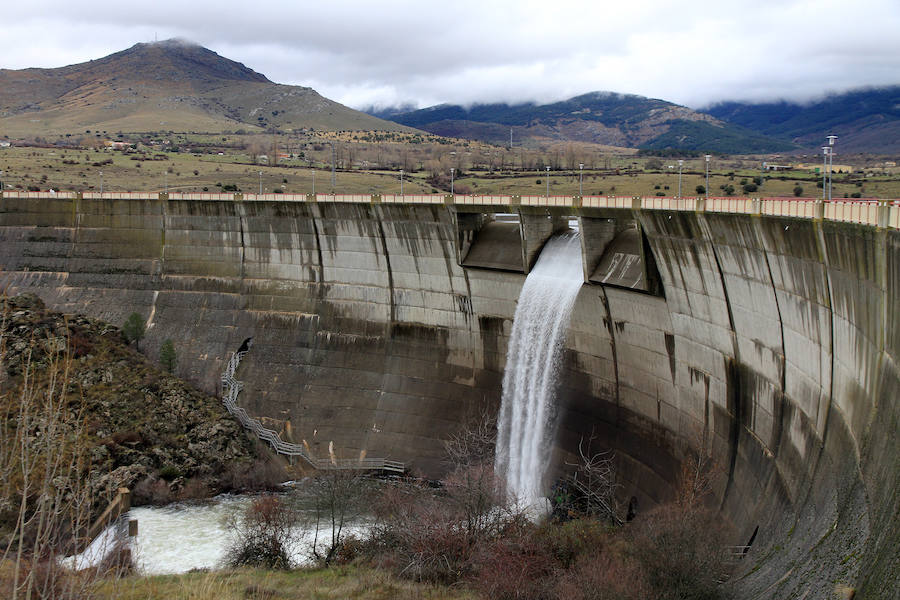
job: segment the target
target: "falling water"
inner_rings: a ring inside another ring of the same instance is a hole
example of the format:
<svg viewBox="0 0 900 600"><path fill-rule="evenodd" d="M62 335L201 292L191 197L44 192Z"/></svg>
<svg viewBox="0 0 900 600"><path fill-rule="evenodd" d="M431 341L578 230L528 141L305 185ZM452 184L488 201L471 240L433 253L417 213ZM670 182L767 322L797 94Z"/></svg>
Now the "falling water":
<svg viewBox="0 0 900 600"><path fill-rule="evenodd" d="M496 466L498 474L505 479L508 494L519 503L534 504L541 496L541 484L548 460L555 419L554 392L559 370L559 356L565 337L573 305L583 282L580 236L573 232L551 238L543 249L536 264L527 277L519 298L514 318L503 382L502 402L498 422L498 436L496 452Z"/></svg>

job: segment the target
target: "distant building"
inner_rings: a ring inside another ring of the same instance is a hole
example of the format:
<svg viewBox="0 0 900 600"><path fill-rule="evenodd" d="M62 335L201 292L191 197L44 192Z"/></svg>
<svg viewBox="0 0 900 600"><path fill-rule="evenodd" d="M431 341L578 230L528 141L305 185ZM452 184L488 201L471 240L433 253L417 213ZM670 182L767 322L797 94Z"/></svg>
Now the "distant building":
<svg viewBox="0 0 900 600"><path fill-rule="evenodd" d="M794 165L783 164L779 164L765 163L765 171L782 171L794 169Z"/></svg>
<svg viewBox="0 0 900 600"><path fill-rule="evenodd" d="M820 173L822 172L823 164L798 164L795 168L799 170L805 170ZM832 172L851 173L855 172L854 167L850 165L836 164L831 166Z"/></svg>
<svg viewBox="0 0 900 600"><path fill-rule="evenodd" d="M11 146L11 143L7 141L0 141L0 148L7 148Z"/></svg>

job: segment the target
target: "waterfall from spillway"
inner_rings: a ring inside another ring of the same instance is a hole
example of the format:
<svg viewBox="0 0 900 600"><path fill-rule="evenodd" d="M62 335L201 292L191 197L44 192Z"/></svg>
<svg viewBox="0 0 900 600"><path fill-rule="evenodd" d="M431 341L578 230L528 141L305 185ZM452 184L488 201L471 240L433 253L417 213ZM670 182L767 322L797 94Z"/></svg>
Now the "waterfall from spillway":
<svg viewBox="0 0 900 600"><path fill-rule="evenodd" d="M574 303L583 282L580 236L573 232L552 237L545 245L536 264L527 277L519 298L514 318L503 382L502 402L498 420L498 434L495 464L497 473L506 483L507 494L518 503L533 504L542 496L541 484L549 459L556 412L553 402L560 363L560 355Z"/></svg>

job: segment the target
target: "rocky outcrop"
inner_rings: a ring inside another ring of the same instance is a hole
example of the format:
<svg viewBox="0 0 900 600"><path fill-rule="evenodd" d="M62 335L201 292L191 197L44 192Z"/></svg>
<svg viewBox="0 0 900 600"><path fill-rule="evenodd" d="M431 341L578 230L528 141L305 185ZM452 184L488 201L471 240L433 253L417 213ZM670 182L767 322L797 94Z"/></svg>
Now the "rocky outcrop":
<svg viewBox="0 0 900 600"><path fill-rule="evenodd" d="M27 375L34 385L42 385L55 363L69 366L62 382L70 404L81 404L78 412L87 424L86 441L90 446L89 483L97 499L111 497L119 486L133 488L136 503L203 496L253 484L248 475L252 470L271 472L241 426L226 412L219 401L158 368L126 344L119 330L105 322L81 316L68 316L46 310L41 300L34 296L0 297L0 397L4 403L16 403Z"/></svg>

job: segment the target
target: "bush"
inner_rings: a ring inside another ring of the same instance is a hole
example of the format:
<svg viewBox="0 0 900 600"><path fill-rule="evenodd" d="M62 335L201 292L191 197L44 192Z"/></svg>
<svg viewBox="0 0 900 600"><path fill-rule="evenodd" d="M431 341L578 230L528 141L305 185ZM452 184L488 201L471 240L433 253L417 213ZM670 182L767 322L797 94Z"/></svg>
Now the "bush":
<svg viewBox="0 0 900 600"><path fill-rule="evenodd" d="M660 507L646 514L637 523L628 552L642 572L647 586L647 597L665 599L683 599L712 600L724 597L718 581L728 571L727 558L722 541L728 539L727 532L711 511L695 507L674 504Z"/></svg>
<svg viewBox="0 0 900 600"><path fill-rule="evenodd" d="M292 532L299 521L299 513L289 502L272 495L267 495L254 500L244 513L230 522L234 537L226 551L225 562L230 567L246 566L273 569L288 569L292 565L288 544L292 536Z"/></svg>
<svg viewBox="0 0 900 600"><path fill-rule="evenodd" d="M804 191L802 186L796 185L793 189L793 193L795 197L801 197Z"/></svg>
<svg viewBox="0 0 900 600"><path fill-rule="evenodd" d="M752 183L747 183L742 185L742 188L745 193L749 193L756 192L758 188L756 184Z"/></svg>
<svg viewBox="0 0 900 600"><path fill-rule="evenodd" d="M706 187L703 185L697 185L695 189L696 193L699 195L704 195L706 192Z"/></svg>

